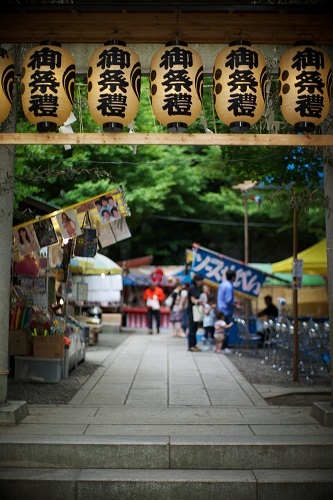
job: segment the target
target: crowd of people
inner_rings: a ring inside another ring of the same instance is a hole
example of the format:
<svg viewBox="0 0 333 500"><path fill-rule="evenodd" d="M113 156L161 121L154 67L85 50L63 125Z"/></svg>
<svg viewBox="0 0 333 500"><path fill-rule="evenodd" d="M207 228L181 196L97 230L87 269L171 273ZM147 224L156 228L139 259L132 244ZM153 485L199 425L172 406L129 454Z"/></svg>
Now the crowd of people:
<svg viewBox="0 0 333 500"><path fill-rule="evenodd" d="M173 337L188 338L188 350L192 352L202 351L197 345L197 333L199 328L203 328L203 346L213 346L217 353L230 353L228 346L228 331L233 325L232 317L234 308L240 307L238 303L234 300L233 285L236 276L234 272L229 272L218 289L217 295L213 293L210 287L203 283L202 275L194 275L191 284L183 283L176 279L171 294L166 298L163 289L153 282L144 292L143 299L147 307L148 321L148 334L153 334L153 327L155 322L156 333L160 333L160 310L162 303L170 308L170 324Z"/></svg>
<svg viewBox="0 0 333 500"><path fill-rule="evenodd" d="M234 294L233 285L236 275L234 271L228 271L226 275L226 279L220 284L216 296L208 286L204 284L202 275L195 275L189 288L188 293L189 302L188 303L188 350L192 352L198 352L201 350L197 345L197 332L201 325L204 331L203 338L203 346L212 345L216 353L227 353L231 352L228 346L229 330L233 325L233 313L235 308L240 308L239 303L234 300Z"/></svg>
<svg viewBox="0 0 333 500"><path fill-rule="evenodd" d="M173 337L187 338L188 350L192 352L199 352L203 349L214 348L216 353L230 353L229 342L230 330L234 323L233 319L235 312L239 312L242 308L242 304L235 299L234 292L235 271L229 270L215 293L208 285L204 284L204 278L200 275L194 275L191 284L183 283L176 279L171 293L167 298L162 288L152 281L149 287L144 292L143 296L148 312L148 333L153 334L153 321L156 325L156 333L160 333L160 309L163 304L170 309L170 324ZM258 313L258 317L278 317L278 311L272 302L272 297L268 295L264 297L266 307ZM197 347L197 332L201 327L203 331L202 348Z"/></svg>

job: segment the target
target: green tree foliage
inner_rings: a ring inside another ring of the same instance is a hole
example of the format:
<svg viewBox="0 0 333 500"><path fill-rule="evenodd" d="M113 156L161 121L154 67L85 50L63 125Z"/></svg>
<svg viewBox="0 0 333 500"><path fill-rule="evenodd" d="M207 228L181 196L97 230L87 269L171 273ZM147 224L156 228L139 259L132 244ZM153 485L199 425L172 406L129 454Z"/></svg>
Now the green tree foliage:
<svg viewBox="0 0 333 500"><path fill-rule="evenodd" d="M304 248L324 235L324 218L322 194L319 184L318 172L322 172L322 159L312 150L262 147L168 146L73 146L68 152L61 146L16 146L16 204L28 194L37 196L56 205L64 207L98 195L122 184L131 213L127 221L133 237L104 249L115 260L153 254L155 264L183 263L186 249L196 242L237 259L244 257L243 239L244 197L233 186L248 179L257 181L259 188L251 190L248 201L250 236L250 261L276 261L291 254L292 208L296 198L300 212L300 244ZM205 79L202 117L188 128L189 133L229 133L228 129L216 116L214 110L211 78ZM85 78L78 78L73 111L77 121L72 125L74 132L102 132L101 127L92 120L87 104ZM143 78L139 112L133 126L133 132L166 132L153 115L150 104L148 78ZM28 123L21 110L17 130L21 132L35 131L35 127ZM252 132L268 132L262 119ZM309 236L309 227L314 227L313 234ZM260 204L255 201L255 196L260 196ZM314 193L311 199L309 192Z"/></svg>

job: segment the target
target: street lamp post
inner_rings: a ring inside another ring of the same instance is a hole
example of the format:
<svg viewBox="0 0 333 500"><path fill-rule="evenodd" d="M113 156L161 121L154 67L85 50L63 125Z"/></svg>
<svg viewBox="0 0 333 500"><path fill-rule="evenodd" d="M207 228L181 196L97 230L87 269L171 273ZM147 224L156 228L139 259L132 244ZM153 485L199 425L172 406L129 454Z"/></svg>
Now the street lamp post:
<svg viewBox="0 0 333 500"><path fill-rule="evenodd" d="M254 181L246 180L244 182L236 185L232 186L233 189L239 189L244 197L244 261L245 265L248 265L249 257L249 242L248 219L248 194L250 189L254 188L258 183ZM246 323L249 330L249 301L247 298L245 301L245 311Z"/></svg>
<svg viewBox="0 0 333 500"><path fill-rule="evenodd" d="M231 187L234 189L239 189L242 193L244 197L244 262L247 266L249 258L249 245L248 222L248 193L250 189L254 188L258 183L253 181L245 180L244 182Z"/></svg>

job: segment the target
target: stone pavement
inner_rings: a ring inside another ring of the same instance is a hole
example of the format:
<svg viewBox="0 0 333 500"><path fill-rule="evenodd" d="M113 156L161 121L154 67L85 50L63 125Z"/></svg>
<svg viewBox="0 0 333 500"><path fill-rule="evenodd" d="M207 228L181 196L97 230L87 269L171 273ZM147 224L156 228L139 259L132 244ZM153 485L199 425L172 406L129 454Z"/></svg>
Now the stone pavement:
<svg viewBox="0 0 333 500"><path fill-rule="evenodd" d="M0 426L0 482L1 500L45 500L47 491L47 500L110 500L173 500L178 497L184 500L271 500L307 499L331 500L333 483L333 428L324 426L312 417L310 407L273 407L266 403L258 387L251 385L234 366L227 355L216 354L212 351L188 352L185 339L173 338L169 331L162 331L160 335L132 334L112 352L98 348L88 351L88 356L102 364L66 405L29 405L28 414L15 426Z"/></svg>
<svg viewBox="0 0 333 500"><path fill-rule="evenodd" d="M333 436L333 428L321 426L311 415L311 407L276 407L266 404L264 397L281 394L281 387L251 385L234 366L227 355L207 351L196 353L188 352L186 339L173 338L168 330L162 330L160 335L149 336L143 331L130 336L115 350L90 350L86 358L102 364L67 405L29 405L27 416L17 426L0 426L0 436L47 435L62 436L194 436L282 436Z"/></svg>

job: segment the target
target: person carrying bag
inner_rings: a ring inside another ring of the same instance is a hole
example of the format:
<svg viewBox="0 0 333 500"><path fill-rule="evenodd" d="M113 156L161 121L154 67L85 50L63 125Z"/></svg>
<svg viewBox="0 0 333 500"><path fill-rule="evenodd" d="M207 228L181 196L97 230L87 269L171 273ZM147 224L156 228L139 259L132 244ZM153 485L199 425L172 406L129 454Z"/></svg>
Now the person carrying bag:
<svg viewBox="0 0 333 500"><path fill-rule="evenodd" d="M143 299L147 307L148 323L148 334L153 334L153 320L155 320L156 326L156 333L159 334L160 332L160 307L162 303L165 299L165 295L164 291L153 282L151 282L150 287L145 290L143 295Z"/></svg>

